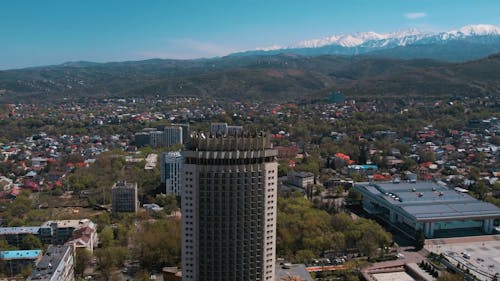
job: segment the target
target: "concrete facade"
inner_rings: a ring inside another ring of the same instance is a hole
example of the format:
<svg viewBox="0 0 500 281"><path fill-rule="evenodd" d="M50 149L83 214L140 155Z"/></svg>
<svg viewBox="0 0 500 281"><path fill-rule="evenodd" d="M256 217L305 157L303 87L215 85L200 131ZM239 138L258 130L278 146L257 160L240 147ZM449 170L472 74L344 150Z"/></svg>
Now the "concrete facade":
<svg viewBox="0 0 500 281"><path fill-rule="evenodd" d="M182 201L183 225L182 256L183 280L197 281L203 280L275 280L275 253L277 198L277 179L278 165L275 159L277 151L272 149L268 138L264 136L241 137L240 136L210 138L196 137L190 140L189 150L182 152L185 162L182 168Z"/></svg>
<svg viewBox="0 0 500 281"><path fill-rule="evenodd" d="M112 188L112 212L136 212L138 208L138 200L137 183L129 183L120 181L116 183Z"/></svg>
<svg viewBox="0 0 500 281"><path fill-rule="evenodd" d="M287 178L288 183L295 186L300 187L305 189L308 185L314 184L314 174L309 172L298 172L292 171L288 173Z"/></svg>

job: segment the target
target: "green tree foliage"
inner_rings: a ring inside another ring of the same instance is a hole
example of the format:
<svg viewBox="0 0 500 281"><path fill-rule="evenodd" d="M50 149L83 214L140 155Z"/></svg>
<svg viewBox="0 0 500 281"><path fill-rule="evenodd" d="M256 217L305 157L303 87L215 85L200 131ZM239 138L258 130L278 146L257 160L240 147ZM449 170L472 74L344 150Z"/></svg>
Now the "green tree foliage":
<svg viewBox="0 0 500 281"><path fill-rule="evenodd" d="M462 281L463 279L463 277L458 274L448 273L450 272L445 272L438 277L437 277L436 281Z"/></svg>
<svg viewBox="0 0 500 281"><path fill-rule="evenodd" d="M127 248L119 246L114 247L109 247L105 248L97 249L96 253L98 269L106 280L111 280L115 271L120 267L128 256Z"/></svg>
<svg viewBox="0 0 500 281"><path fill-rule="evenodd" d="M98 231L102 231L103 230L105 226L107 226L111 224L111 217L109 213L107 212L103 212L101 213L92 220L97 224L98 230Z"/></svg>
<svg viewBox="0 0 500 281"><path fill-rule="evenodd" d="M350 188L347 196L346 201L351 204L357 205L361 204L361 202L363 199L363 195L359 192L354 189L355 188Z"/></svg>
<svg viewBox="0 0 500 281"><path fill-rule="evenodd" d="M27 217L29 213L32 208L32 201L30 198L30 191L22 191L17 197L10 205L6 205L8 206L3 215L3 218L7 220L9 226L23 226Z"/></svg>
<svg viewBox="0 0 500 281"><path fill-rule="evenodd" d="M310 261L316 257L316 254L312 251L308 249L303 249L305 250L298 250L295 255L295 260L298 262L302 262L302 263Z"/></svg>
<svg viewBox="0 0 500 281"><path fill-rule="evenodd" d="M6 239L2 237L1 239L0 237L0 251L16 250L18 249L14 246L9 245Z"/></svg>
<svg viewBox="0 0 500 281"><path fill-rule="evenodd" d="M181 222L178 220L168 220L166 221L158 221L151 223L147 222L142 224L134 237L134 247L132 251L133 257L139 261L142 268L149 269L160 269L166 266L176 266L180 263L181 253Z"/></svg>
<svg viewBox="0 0 500 281"><path fill-rule="evenodd" d="M21 247L22 251L23 250L42 249L42 245L43 246L40 240L35 236L31 234L27 234L29 235L24 236L22 240Z"/></svg>
<svg viewBox="0 0 500 281"><path fill-rule="evenodd" d="M425 245L425 238L423 230L421 230L416 233L415 242L415 249L417 250L421 250Z"/></svg>
<svg viewBox="0 0 500 281"><path fill-rule="evenodd" d="M432 151L426 150L428 151L425 151L420 154L422 163L423 162L434 162L436 160L435 155L436 154Z"/></svg>
<svg viewBox="0 0 500 281"><path fill-rule="evenodd" d="M289 197L280 197L278 201L277 248L277 252L279 256L283 256L290 260L295 260L300 261L299 258L309 258L311 253L318 257L322 252L333 250L339 252L343 252L348 248L356 248L363 254L369 256L376 256L378 248L383 248L391 243L391 236L379 225L372 220L362 219L352 220L348 214L337 214L333 216L322 210L315 208L310 201L299 195L293 195Z"/></svg>
<svg viewBox="0 0 500 281"><path fill-rule="evenodd" d="M106 248L110 247L114 245L114 233L112 228L107 226L100 232L99 237L101 247Z"/></svg>
<svg viewBox="0 0 500 281"><path fill-rule="evenodd" d="M288 161L283 161L279 163L278 170L278 175L279 177L283 176L287 176L288 172L290 171L290 167L287 165L289 165Z"/></svg>
<svg viewBox="0 0 500 281"><path fill-rule="evenodd" d="M160 194L155 197L154 202L155 203L164 208L164 211L168 214L177 209L177 202L176 197L172 195L168 195Z"/></svg>
<svg viewBox="0 0 500 281"><path fill-rule="evenodd" d="M65 185L67 189L79 192L85 190L91 194L89 200L93 204L110 204L111 188L117 180L124 180L138 183L139 193L140 197L147 194L156 194L159 186L160 179L159 168L157 167L152 170L144 170L145 162L133 163L126 163L124 155L121 151L114 150L109 152L99 155L95 163L87 168L77 168L75 172L70 176Z"/></svg>
<svg viewBox="0 0 500 281"><path fill-rule="evenodd" d="M476 197L477 197L482 200L485 200L489 191L487 186L485 182L481 181L479 181L472 185L470 189Z"/></svg>
<svg viewBox="0 0 500 281"><path fill-rule="evenodd" d="M74 271L75 269L75 275L78 276L82 277L84 271L88 265L90 261L92 255L91 254L87 249L83 248L78 248L76 249L75 258L75 266Z"/></svg>

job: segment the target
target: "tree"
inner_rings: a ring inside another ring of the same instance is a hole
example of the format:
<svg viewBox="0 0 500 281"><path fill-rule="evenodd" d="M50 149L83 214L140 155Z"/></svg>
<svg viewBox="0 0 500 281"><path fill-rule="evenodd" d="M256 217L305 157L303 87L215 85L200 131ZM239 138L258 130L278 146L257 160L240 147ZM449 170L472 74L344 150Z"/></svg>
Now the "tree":
<svg viewBox="0 0 500 281"><path fill-rule="evenodd" d="M177 209L177 201L175 196L173 195L168 195L160 194L155 197L154 202L155 203L164 208L164 211L168 214Z"/></svg>
<svg viewBox="0 0 500 281"><path fill-rule="evenodd" d="M436 281L460 281L464 280L462 276L458 274L448 273L450 272L445 272L438 277L437 277Z"/></svg>
<svg viewBox="0 0 500 281"><path fill-rule="evenodd" d="M377 248L377 242L375 237L366 231L358 241L356 245L357 245L358 250L364 255L368 257L372 257L376 254Z"/></svg>
<svg viewBox="0 0 500 281"><path fill-rule="evenodd" d="M0 237L0 251L17 250L17 248L13 246L9 245L6 239L2 237L1 239Z"/></svg>
<svg viewBox="0 0 500 281"><path fill-rule="evenodd" d="M353 173L352 176L353 181L356 182L361 182L365 181L365 177L362 175L358 173Z"/></svg>
<svg viewBox="0 0 500 281"><path fill-rule="evenodd" d="M487 196L486 196L489 190L485 183L482 181L477 181L471 188L471 190L479 199L484 200L485 200Z"/></svg>
<svg viewBox="0 0 500 281"><path fill-rule="evenodd" d="M27 234L29 235L24 236L22 240L21 247L22 250L29 250L36 249L40 249L42 248L42 244L39 239L35 236L31 234Z"/></svg>
<svg viewBox="0 0 500 281"><path fill-rule="evenodd" d="M105 228L103 227L110 225L111 223L111 217L109 213L107 212L103 212L96 217L95 216L94 221L97 225L99 231L103 231L101 230Z"/></svg>
<svg viewBox="0 0 500 281"><path fill-rule="evenodd" d="M124 247L107 247L109 248L104 248L96 250L96 255L98 264L98 268L106 280L111 280L115 271L118 266L121 266L127 257L127 249Z"/></svg>
<svg viewBox="0 0 500 281"><path fill-rule="evenodd" d="M303 249L305 250L299 250L295 255L295 259L297 262L301 262L303 263L310 260L314 259L316 255L312 251L308 249Z"/></svg>
<svg viewBox="0 0 500 281"><path fill-rule="evenodd" d="M422 152L420 156L421 156L421 161L424 162L434 162L436 160L435 155L436 154L432 151L427 150L423 152Z"/></svg>
<svg viewBox="0 0 500 281"><path fill-rule="evenodd" d="M157 221L153 223L143 223L134 238L134 247L132 251L132 256L140 262L142 268L149 269L160 269L165 266L177 266L180 261L181 255L181 224L179 220L170 220L166 221Z"/></svg>
<svg viewBox="0 0 500 281"><path fill-rule="evenodd" d="M338 252L344 251L346 249L345 236L342 232L338 231L332 234L332 240L331 238L332 244L332 249Z"/></svg>
<svg viewBox="0 0 500 281"><path fill-rule="evenodd" d="M480 176L480 172L481 172L479 168L475 167L471 167L469 171L469 174L472 180L477 181L479 180Z"/></svg>
<svg viewBox="0 0 500 281"><path fill-rule="evenodd" d="M112 246L114 243L114 234L113 229L112 229L109 227L105 227L101 232L99 235L99 237L100 243L103 248L106 248Z"/></svg>
<svg viewBox="0 0 500 281"><path fill-rule="evenodd" d="M353 188L350 188L348 194L347 199L346 201L350 203L355 205L360 204L363 199L363 195L358 191Z"/></svg>
<svg viewBox="0 0 500 281"><path fill-rule="evenodd" d="M425 238L424 233L422 229L418 230L420 231L417 231L415 239L415 249L418 251L422 249L424 247L425 243Z"/></svg>
<svg viewBox="0 0 500 281"><path fill-rule="evenodd" d="M78 248L76 249L75 260L75 275L79 276L83 276L84 271L89 263L91 258L91 254L87 249L83 248Z"/></svg>
<svg viewBox="0 0 500 281"><path fill-rule="evenodd" d="M12 219L11 219L8 224L9 227L21 227L21 226L25 225L25 221L22 218L16 217Z"/></svg>

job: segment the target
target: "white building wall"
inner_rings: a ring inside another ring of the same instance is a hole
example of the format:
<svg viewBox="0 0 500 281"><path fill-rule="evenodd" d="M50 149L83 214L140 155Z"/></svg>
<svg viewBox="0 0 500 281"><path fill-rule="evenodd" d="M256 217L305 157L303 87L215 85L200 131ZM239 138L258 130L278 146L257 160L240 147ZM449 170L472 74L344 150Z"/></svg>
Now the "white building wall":
<svg viewBox="0 0 500 281"><path fill-rule="evenodd" d="M198 232L197 225L198 217L198 212L197 208L198 204L198 188L197 188L199 179L197 175L199 172L196 165L183 164L181 171L182 197L181 204L182 218L182 267L183 275L182 279L185 281L191 281L198 280L196 259L198 256L198 247L197 243L198 239Z"/></svg>
<svg viewBox="0 0 500 281"><path fill-rule="evenodd" d="M264 164L266 174L264 183L265 185L265 220L264 235L263 276L264 280L274 280L275 276L276 250L276 235L277 213L277 191L278 167L278 163L273 162Z"/></svg>

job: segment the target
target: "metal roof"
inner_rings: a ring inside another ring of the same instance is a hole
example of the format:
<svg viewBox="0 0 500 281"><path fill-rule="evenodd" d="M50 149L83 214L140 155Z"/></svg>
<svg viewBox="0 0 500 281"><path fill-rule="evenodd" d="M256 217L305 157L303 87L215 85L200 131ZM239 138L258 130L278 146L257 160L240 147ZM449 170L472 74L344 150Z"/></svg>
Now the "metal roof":
<svg viewBox="0 0 500 281"><path fill-rule="evenodd" d="M35 259L42 254L42 250L16 250L14 251L0 251L0 259L4 260L23 259Z"/></svg>
<svg viewBox="0 0 500 281"><path fill-rule="evenodd" d="M39 232L40 227L29 227L26 226L22 227L0 227L0 235L6 235L25 234L30 234L37 235Z"/></svg>
<svg viewBox="0 0 500 281"><path fill-rule="evenodd" d="M416 183L402 182L400 183L380 183L362 184L357 186L372 194L380 200L394 206L393 208L400 208L411 216L418 220L453 219L482 218L500 218L500 209L492 204L477 200L469 195L455 190L444 185L433 182L418 182Z"/></svg>
<svg viewBox="0 0 500 281"><path fill-rule="evenodd" d="M71 246L67 245L60 246L50 245L45 254L41 260L37 265L32 274L27 280L51 280L52 276L57 273L56 272L59 268L61 262L65 262L63 259L67 253L71 251ZM59 274L61 272L57 272Z"/></svg>

